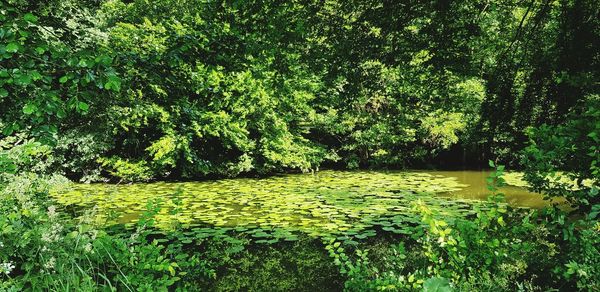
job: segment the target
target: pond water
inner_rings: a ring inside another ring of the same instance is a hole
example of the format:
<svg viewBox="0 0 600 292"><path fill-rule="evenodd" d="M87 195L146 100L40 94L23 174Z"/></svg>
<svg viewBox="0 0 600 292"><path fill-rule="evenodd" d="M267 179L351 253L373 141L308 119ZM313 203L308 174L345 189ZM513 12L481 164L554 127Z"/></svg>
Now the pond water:
<svg viewBox="0 0 600 292"><path fill-rule="evenodd" d="M489 171L430 171L425 173L457 178L458 181L466 186L454 191L442 195L452 198L470 199L479 200L485 200L489 196L490 192L487 188L486 179L490 173ZM520 180L519 176L513 177L509 177L505 177L508 184L499 190L505 194L506 202L513 206L518 207L541 208L548 205L548 201L544 200L542 195L537 193L531 192L525 187L526 183Z"/></svg>
<svg viewBox="0 0 600 292"><path fill-rule="evenodd" d="M199 232L198 236L213 236L230 232L241 232L248 233L259 241L294 240L298 232L321 237L340 237L359 239L375 235L376 230L397 233L410 233L409 227L418 224L419 220L413 208L416 202L422 202L448 220L474 213L473 206L486 207L478 200L485 200L489 194L485 182L488 172L472 171L323 171L313 174L290 174L258 179L250 178L229 179L195 182L163 182L122 185L100 184L76 184L66 190L52 192L60 204L85 209L95 209L95 218L107 224L118 223L130 224L136 221L140 213L147 209L147 202L160 200L161 208L154 218L160 228L168 229L175 224L181 224ZM546 204L541 195L529 192L524 187L508 186L500 190L506 194L508 204L525 207L540 207Z"/></svg>

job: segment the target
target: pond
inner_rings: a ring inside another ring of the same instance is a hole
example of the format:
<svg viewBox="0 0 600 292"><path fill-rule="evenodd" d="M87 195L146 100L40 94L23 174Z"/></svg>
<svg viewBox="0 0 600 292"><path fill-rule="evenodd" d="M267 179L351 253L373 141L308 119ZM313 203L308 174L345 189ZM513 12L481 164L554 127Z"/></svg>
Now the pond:
<svg viewBox="0 0 600 292"><path fill-rule="evenodd" d="M193 182L163 182L122 185L100 184L75 184L68 190L54 192L53 196L63 205L90 209L95 205L95 218L108 224L119 223L132 224L146 208L149 201L160 202L162 208L154 218L161 229L169 229L175 224L182 224L190 229L199 230L202 236L213 236L233 232L247 233L259 241L295 240L297 232L320 237L344 237L350 240L374 236L376 232L411 233L409 227L418 224L419 220L412 208L415 202L423 202L449 220L474 213L473 204L486 208L478 201L485 200L490 193L486 187L487 172L478 171L322 171L314 174L292 174L261 178L243 178ZM515 206L537 208L546 204L541 195L529 192L524 188L516 186L506 186L500 190L506 194L507 202Z"/></svg>
<svg viewBox="0 0 600 292"><path fill-rule="evenodd" d="M455 177L461 184L466 185L458 190L452 191L441 195L453 198L481 200L486 200L490 193L487 187L486 178L491 174L487 171L439 171L431 172L426 173L451 177ZM506 202L515 207L541 208L548 205L550 201L546 201L541 194L531 192L524 186L528 185L522 179L520 173L509 173L504 176L508 184L499 190L505 195Z"/></svg>

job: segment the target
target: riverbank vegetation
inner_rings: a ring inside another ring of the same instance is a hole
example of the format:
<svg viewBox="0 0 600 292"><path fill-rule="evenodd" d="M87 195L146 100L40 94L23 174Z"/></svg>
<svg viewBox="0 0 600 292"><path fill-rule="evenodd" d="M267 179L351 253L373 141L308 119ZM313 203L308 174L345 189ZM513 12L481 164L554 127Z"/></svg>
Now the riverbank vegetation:
<svg viewBox="0 0 600 292"><path fill-rule="evenodd" d="M599 4L588 0L526 1L228 1L170 0L42 1L0 0L0 289L5 290L58 290L371 291L490 291L598 291L600 287L600 233L598 192L600 177ZM487 183L490 197L485 201L461 200L443 195L462 187L455 179L399 169L491 168ZM554 202L541 209L521 208L504 202L503 187L506 182L541 194ZM206 181L200 192L185 187L197 180ZM117 183L111 186L74 184L92 182ZM179 187L162 191L163 180ZM282 173L314 173L291 178Z"/></svg>

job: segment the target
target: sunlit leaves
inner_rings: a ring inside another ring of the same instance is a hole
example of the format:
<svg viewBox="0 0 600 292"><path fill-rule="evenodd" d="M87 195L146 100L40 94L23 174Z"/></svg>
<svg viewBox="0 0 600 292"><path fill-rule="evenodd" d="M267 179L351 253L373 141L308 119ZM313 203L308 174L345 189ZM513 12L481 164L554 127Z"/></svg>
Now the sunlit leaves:
<svg viewBox="0 0 600 292"><path fill-rule="evenodd" d="M6 44L5 50L10 53L16 53L19 49L20 47L18 43L12 42L7 45Z"/></svg>
<svg viewBox="0 0 600 292"><path fill-rule="evenodd" d="M44 54L47 50L47 48L43 46L40 46L35 48L35 52L39 55L40 55Z"/></svg>
<svg viewBox="0 0 600 292"><path fill-rule="evenodd" d="M23 108L23 113L27 115L30 115L36 112L38 108L35 104L26 104Z"/></svg>
<svg viewBox="0 0 600 292"><path fill-rule="evenodd" d="M45 25L60 25L61 21L57 21L40 24L35 11L21 11L21 4L13 3L3 16L7 20L0 25L0 32L4 45L0 47L0 52L6 52L1 57L6 59L0 71L0 102L6 102L0 109L1 121L6 126L3 130L4 135L9 135L20 128L13 125L22 125L34 135L42 137L46 141L52 140L58 126L59 120L65 118L69 111L84 113L90 110L89 97L101 98L106 92L101 90L104 86L104 79L110 80L109 90L118 90L120 86L118 79L111 68L112 58L95 50L81 49L69 42L58 41L57 34L73 27L45 27ZM71 102L74 96L87 101Z"/></svg>
<svg viewBox="0 0 600 292"><path fill-rule="evenodd" d="M108 81L104 84L104 88L108 90L112 90L117 92L121 90L121 79L118 77L114 75L109 75L108 77Z"/></svg>
<svg viewBox="0 0 600 292"><path fill-rule="evenodd" d="M437 277L433 277L428 279L423 283L423 292L452 292L453 290L450 285L450 281L448 279Z"/></svg>
<svg viewBox="0 0 600 292"><path fill-rule="evenodd" d="M98 64L105 66L109 66L112 64L113 60L110 56L106 55L100 55L96 57L94 61Z"/></svg>
<svg viewBox="0 0 600 292"><path fill-rule="evenodd" d="M38 19L39 18L31 13L26 13L23 17L24 20L26 21L34 24L37 23Z"/></svg>
<svg viewBox="0 0 600 292"><path fill-rule="evenodd" d="M90 107L89 104L88 104L84 102L78 102L77 107L79 110L84 112L88 111L89 107Z"/></svg>
<svg viewBox="0 0 600 292"><path fill-rule="evenodd" d="M60 77L59 80L60 83L65 83L71 78L67 75Z"/></svg>

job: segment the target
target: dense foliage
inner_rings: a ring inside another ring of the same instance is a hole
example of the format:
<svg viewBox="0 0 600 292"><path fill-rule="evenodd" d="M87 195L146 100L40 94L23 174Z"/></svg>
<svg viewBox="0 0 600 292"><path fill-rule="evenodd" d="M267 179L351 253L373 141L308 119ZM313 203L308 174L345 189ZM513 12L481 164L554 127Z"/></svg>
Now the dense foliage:
<svg viewBox="0 0 600 292"><path fill-rule="evenodd" d="M402 1L350 0L346 1L62 0L0 0L0 290L196 290L306 290L483 291L600 290L600 203L599 199L600 165L600 7L594 0ZM321 168L382 168L486 166L488 158L522 171L531 189L562 202L540 210L514 209L502 201L504 167L490 161L489 166L496 169L489 179L490 201L473 205L468 216L450 219L424 200L408 203L415 220L398 233L371 230L364 240L296 235L288 242L259 245L243 233L232 231L202 237L176 222L166 234L157 228L158 215L165 211L176 217L184 203L152 200L133 229L110 221L112 214L94 215L104 210L60 206L50 195L73 181L135 182L157 180L182 180L317 171Z"/></svg>
<svg viewBox="0 0 600 292"><path fill-rule="evenodd" d="M490 157L499 157L516 167L518 163L517 151L526 146L526 127L561 123L576 104L598 91L598 6L588 0L475 3L471 1L427 1L418 3L353 1L298 1L282 3L243 1L35 1L2 1L0 123L4 137L22 133L53 144L48 169L85 182L109 177L126 180L183 179L295 170L306 171L326 167L395 167L464 162L476 165Z"/></svg>

